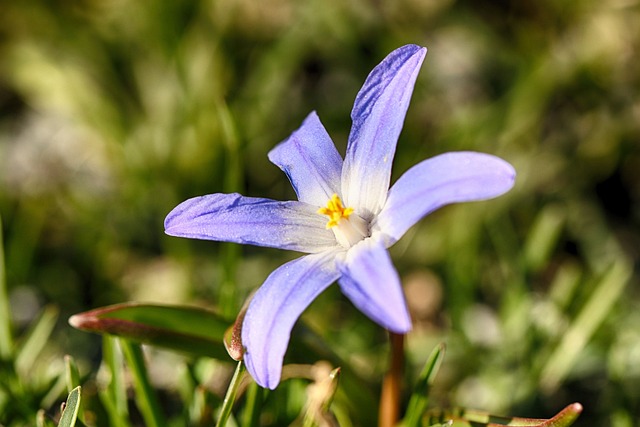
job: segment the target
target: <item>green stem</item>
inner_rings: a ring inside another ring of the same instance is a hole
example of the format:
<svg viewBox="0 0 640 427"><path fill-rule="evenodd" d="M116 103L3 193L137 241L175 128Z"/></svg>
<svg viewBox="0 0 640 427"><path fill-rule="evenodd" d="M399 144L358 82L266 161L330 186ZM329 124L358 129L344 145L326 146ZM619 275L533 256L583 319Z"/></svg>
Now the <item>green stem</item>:
<svg viewBox="0 0 640 427"><path fill-rule="evenodd" d="M226 393L222 406L219 418L216 424L216 427L224 427L230 415L233 406L240 382L241 377L244 372L244 364L240 361L239 361Z"/></svg>

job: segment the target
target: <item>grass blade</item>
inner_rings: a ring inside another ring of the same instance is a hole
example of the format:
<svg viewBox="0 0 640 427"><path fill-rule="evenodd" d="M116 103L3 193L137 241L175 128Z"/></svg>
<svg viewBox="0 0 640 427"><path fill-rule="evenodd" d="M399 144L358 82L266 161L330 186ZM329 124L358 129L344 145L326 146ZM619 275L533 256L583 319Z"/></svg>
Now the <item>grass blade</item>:
<svg viewBox="0 0 640 427"><path fill-rule="evenodd" d="M0 359L4 360L8 360L12 354L13 346L13 338L11 332L11 319L9 307L8 292L7 288L5 266L3 233L2 226L2 218L0 215Z"/></svg>
<svg viewBox="0 0 640 427"><path fill-rule="evenodd" d="M254 382L251 382L246 393L245 408L242 421L242 427L257 427L259 424L259 418L263 401L263 389Z"/></svg>
<svg viewBox="0 0 640 427"><path fill-rule="evenodd" d="M160 410L160 406L155 393L149 379L145 364L142 350L140 345L132 343L120 338L119 342L131 373L135 390L135 400L145 422L148 427L163 427L166 425L164 417Z"/></svg>
<svg viewBox="0 0 640 427"><path fill-rule="evenodd" d="M445 354L445 345L441 342L433 351L425 364L419 377L416 383L408 405L404 423L404 427L412 427L421 425L420 421L427 407L429 391L434 381Z"/></svg>
<svg viewBox="0 0 640 427"><path fill-rule="evenodd" d="M613 264L597 284L591 296L567 331L542 370L540 381L541 387L547 391L555 390L568 373L574 362L596 329L602 322L613 307L614 303L620 296L632 273L632 268L626 259L620 259Z"/></svg>
<svg viewBox="0 0 640 427"><path fill-rule="evenodd" d="M69 355L65 355L64 359L65 365L65 378L67 387L67 391L70 392L74 389L80 385L79 371L76 363L73 357Z"/></svg>
<svg viewBox="0 0 640 427"><path fill-rule="evenodd" d="M15 367L20 376L27 377L35 362L38 358L41 352L47 344L53 330L58 314L58 309L50 305L42 312L40 317L27 335L25 340L17 351L15 362Z"/></svg>
<svg viewBox="0 0 640 427"><path fill-rule="evenodd" d="M116 425L125 427L129 425L128 418L128 412L126 390L124 382L124 378L122 354L119 350L117 338L105 335L103 339L103 361L110 374L110 380L106 389L100 393L101 400L108 414L111 421L111 425Z"/></svg>

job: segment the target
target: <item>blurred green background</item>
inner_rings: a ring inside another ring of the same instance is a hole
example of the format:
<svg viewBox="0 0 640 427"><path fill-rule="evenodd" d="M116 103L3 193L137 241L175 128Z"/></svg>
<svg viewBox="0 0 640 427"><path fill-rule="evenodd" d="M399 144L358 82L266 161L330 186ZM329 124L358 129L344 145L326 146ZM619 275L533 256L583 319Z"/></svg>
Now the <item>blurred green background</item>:
<svg viewBox="0 0 640 427"><path fill-rule="evenodd" d="M14 331L19 335L49 306L58 310L57 325L32 376L48 379L66 354L72 354L88 376L99 364L101 338L72 329L65 320L74 313L120 301L153 301L211 306L232 319L250 291L258 287L271 270L296 255L282 251L173 238L163 235L163 218L177 203L191 196L224 191L284 200L295 197L284 175L266 159L267 152L297 128L308 113L315 109L342 152L350 129L349 113L356 94L369 71L392 50L408 42L428 46L429 52L418 79L395 160L394 178L421 159L451 150L476 150L498 155L512 163L518 171L516 186L509 194L493 201L447 207L421 221L391 250L415 318L415 330L408 337L409 384L436 343L447 342L447 355L436 385L434 403L475 408L497 413L547 417L575 400L586 407L578 426L633 426L640 420L640 296L637 271L640 243L640 6L638 0L435 1L246 0L176 1L20 0L0 5L0 211L3 227L7 285ZM303 315L304 321L366 378L378 385L386 362L386 334L355 310L334 286ZM159 364L153 380L171 396L172 364ZM356 420L371 408L354 408L352 419Z"/></svg>

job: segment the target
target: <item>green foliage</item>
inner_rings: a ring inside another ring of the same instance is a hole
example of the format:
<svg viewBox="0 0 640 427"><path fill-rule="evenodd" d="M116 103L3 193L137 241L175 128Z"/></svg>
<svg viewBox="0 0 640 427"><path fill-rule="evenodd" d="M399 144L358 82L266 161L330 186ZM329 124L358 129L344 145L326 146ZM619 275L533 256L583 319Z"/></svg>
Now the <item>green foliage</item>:
<svg viewBox="0 0 640 427"><path fill-rule="evenodd" d="M420 425L420 420L427 409L429 392L434 383L435 378L443 359L445 351L444 345L440 345L434 349L422 370L414 386L408 405L403 426L408 427L416 427Z"/></svg>
<svg viewBox="0 0 640 427"><path fill-rule="evenodd" d="M70 392L61 415L60 420L58 424L59 427L71 427L75 426L76 421L80 405L81 397L81 388L79 385Z"/></svg>
<svg viewBox="0 0 640 427"><path fill-rule="evenodd" d="M226 358L226 352L223 346L224 333L231 324L212 311L195 307L132 303L124 303L97 309L75 315L69 319L69 323L76 328L101 334L107 334L123 337L135 342L163 347L179 351L218 358Z"/></svg>
<svg viewBox="0 0 640 427"><path fill-rule="evenodd" d="M63 390L64 380L62 368L48 365L54 356L46 350L58 315L58 310L50 306L41 311L38 317L29 325L28 329L18 336L14 336L10 315L12 310L5 285L4 254L0 249L0 307L7 310L0 315L0 330L3 335L0 339L0 421L4 425L24 425L37 419L39 423L45 423L46 415L42 408L51 406ZM2 224L0 221L0 248L3 248Z"/></svg>
<svg viewBox="0 0 640 427"><path fill-rule="evenodd" d="M28 0L4 4L0 20L0 209L4 230L0 252L0 425L55 425L66 394L83 385L78 418L83 425L211 425L216 422L235 363L227 357L221 337L251 291L291 255L278 251L164 237L161 220L174 205L190 196L221 191L285 199L294 197L283 175L267 161L266 152L296 129L307 112L317 109L330 134L344 147L353 99L368 71L389 51L407 42L429 47L394 161L395 178L418 160L450 150L477 150L499 155L515 165L518 175L515 190L496 201L443 208L426 219L393 248L392 255L404 281L416 328L407 338L405 424L426 423L423 409L457 406L500 414L525 414L547 418L575 400L586 406L576 425L631 426L637 418L640 334L638 271L640 157L638 107L640 80L638 5L632 1L504 2L290 0L190 2L52 2ZM284 372L287 378L275 392L263 391L241 378L227 425L251 426L333 421L342 426L376 425L378 393L388 351L386 336L332 288L313 303L294 333ZM147 307L175 305L175 311L138 310L149 317L120 319L166 329L163 341L100 328L121 337L99 337L72 329L65 321L72 315L125 301L144 301ZM178 321L184 306L205 306L221 316ZM447 356L434 383L431 350L446 341ZM335 394L322 386L336 366L342 369ZM314 401L320 416L306 418ZM171 349L139 346L141 341Z"/></svg>

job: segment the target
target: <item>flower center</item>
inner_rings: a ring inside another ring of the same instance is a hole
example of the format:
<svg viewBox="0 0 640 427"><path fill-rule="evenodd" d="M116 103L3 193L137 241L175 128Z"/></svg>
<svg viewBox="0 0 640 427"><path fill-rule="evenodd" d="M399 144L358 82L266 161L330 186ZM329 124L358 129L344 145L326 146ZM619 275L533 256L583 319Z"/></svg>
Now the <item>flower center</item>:
<svg viewBox="0 0 640 427"><path fill-rule="evenodd" d="M325 227L333 231L337 241L344 247L348 249L355 244L367 237L369 233L366 221L356 214L354 214L354 209L350 207L346 208L343 205L341 200L337 194L333 194L326 207L320 208L317 212L320 214L329 216L329 220Z"/></svg>
<svg viewBox="0 0 640 427"><path fill-rule="evenodd" d="M333 194L333 195L327 204L327 207L320 208L317 212L320 214L329 216L329 220L326 226L327 229L330 229L338 225L341 219L348 220L350 215L353 213L353 208L345 208L343 205L341 200L337 194Z"/></svg>

